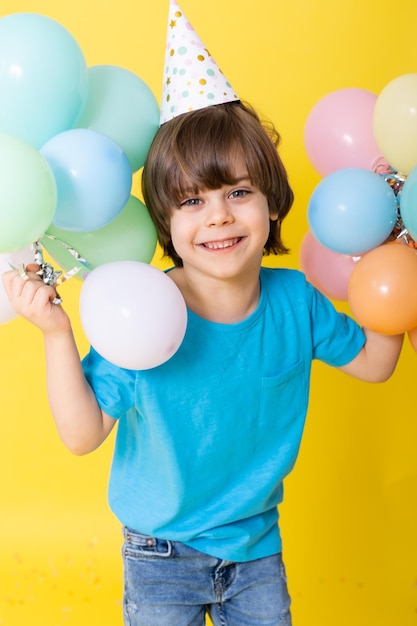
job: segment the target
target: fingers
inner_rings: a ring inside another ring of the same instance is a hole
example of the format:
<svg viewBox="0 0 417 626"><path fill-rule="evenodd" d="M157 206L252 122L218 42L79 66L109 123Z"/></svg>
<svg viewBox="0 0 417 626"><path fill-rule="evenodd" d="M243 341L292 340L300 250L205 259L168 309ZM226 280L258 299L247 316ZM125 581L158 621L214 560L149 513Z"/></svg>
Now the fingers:
<svg viewBox="0 0 417 626"><path fill-rule="evenodd" d="M68 316L60 305L61 300L54 286L44 283L41 277L27 268L20 267L3 273L2 277L6 293L14 310L25 319L33 324L43 332L67 331L70 326L70 322Z"/></svg>
<svg viewBox="0 0 417 626"><path fill-rule="evenodd" d="M46 298L52 301L56 294L53 288L45 286L40 278L34 272L28 272L25 266L22 263L17 269L6 272L2 276L5 289L11 303L14 308L20 313L22 308L30 305L36 296L39 290L45 287L48 291L44 291Z"/></svg>
<svg viewBox="0 0 417 626"><path fill-rule="evenodd" d="M26 271L36 274L39 270L40 269L40 265L36 263L30 263L26 265Z"/></svg>
<svg viewBox="0 0 417 626"><path fill-rule="evenodd" d="M23 271L17 268L2 273L2 280L6 291L10 299L12 294L13 286L18 283L22 283L22 277ZM28 275L27 278L23 278L23 283L26 280L30 280ZM22 288L23 284L20 285Z"/></svg>
<svg viewBox="0 0 417 626"><path fill-rule="evenodd" d="M27 281L25 280L30 280L30 278L27 272L26 271L25 265L22 263L23 264L19 264L18 269L17 267L21 279Z"/></svg>
<svg viewBox="0 0 417 626"><path fill-rule="evenodd" d="M58 292L55 291L55 295L51 300L52 304L57 305L62 304L62 299L59 295Z"/></svg>

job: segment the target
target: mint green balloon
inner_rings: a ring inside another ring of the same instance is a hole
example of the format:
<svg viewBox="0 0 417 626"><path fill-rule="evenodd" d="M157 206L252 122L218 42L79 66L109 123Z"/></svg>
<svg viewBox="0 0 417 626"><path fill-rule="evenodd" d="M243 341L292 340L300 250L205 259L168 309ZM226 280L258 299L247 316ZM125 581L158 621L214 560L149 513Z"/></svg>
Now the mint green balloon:
<svg viewBox="0 0 417 626"><path fill-rule="evenodd" d="M81 49L71 34L61 24L50 18L40 14L23 12L6 15L0 19L0 132L16 135L38 149L50 138L74 125L86 101L88 89L88 69Z"/></svg>
<svg viewBox="0 0 417 626"><path fill-rule="evenodd" d="M57 202L57 194L55 178L49 165L40 153L28 143L12 135L0 134L0 253L12 252L25 247L38 240L44 233L52 221Z"/></svg>
<svg viewBox="0 0 417 626"><path fill-rule="evenodd" d="M100 132L108 136L121 146L128 158L134 173L143 166L153 138L159 126L159 108L155 96L148 86L139 76L128 70L121 67L109 65L98 65L89 68L88 72L89 80L89 92L85 106L77 123L78 128L89 128Z"/></svg>
<svg viewBox="0 0 417 626"><path fill-rule="evenodd" d="M156 230L145 205L134 196L130 196L129 200L119 215L111 222L101 229L88 232L78 232L65 230L50 225L41 241L43 246L55 262L67 272L76 267L80 270L75 276L82 278L92 269L102 264L114 261L137 261L146 263L150 262L155 252L157 240ZM73 252L70 252L69 248L86 260L88 267L83 263L77 262Z"/></svg>

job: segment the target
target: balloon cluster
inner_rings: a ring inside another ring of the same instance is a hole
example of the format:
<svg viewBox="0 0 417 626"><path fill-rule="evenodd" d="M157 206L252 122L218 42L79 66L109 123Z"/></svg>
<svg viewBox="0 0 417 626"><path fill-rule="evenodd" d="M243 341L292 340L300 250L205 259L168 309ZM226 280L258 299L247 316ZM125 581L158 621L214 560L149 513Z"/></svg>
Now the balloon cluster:
<svg viewBox="0 0 417 626"><path fill-rule="evenodd" d="M185 307L173 290L174 284L160 272L167 281L155 278L156 269L149 266L157 244L156 231L145 205L131 193L133 174L143 166L150 145L159 125L159 107L151 90L139 76L121 67L110 65L87 66L82 50L71 34L59 23L44 15L32 13L17 13L1 17L0 25L0 273L19 263L27 264L33 261L33 250L42 246L67 273L87 279L82 284L83 302L81 320L85 329L95 328L95 347L100 353L100 346L109 342L112 327L118 326L115 362L123 367L152 367L164 361L181 342L185 331ZM163 323L146 310L150 281L163 291L155 299L170 315L165 315ZM0 282L0 324L15 318ZM147 338L156 334L148 326L157 324L156 335L162 329L167 345L152 352ZM142 338L148 354L144 359L139 340L132 342L127 316L144 332ZM183 321L172 323L172 336L168 339L172 306ZM100 299L93 273L100 268ZM133 301L127 296L136 289L140 297ZM132 262L136 270L136 284L132 284ZM133 348L139 356L137 360L129 353ZM96 295L90 299L89 290Z"/></svg>
<svg viewBox="0 0 417 626"><path fill-rule="evenodd" d="M310 111L304 130L305 147L310 161L322 178L311 195L308 206L309 231L304 236L300 252L300 265L309 280L330 298L347 302L359 323L381 334L394 334L408 332L411 343L417 350L417 189L417 73L400 76L386 85L379 95L363 89L347 88L327 94Z"/></svg>

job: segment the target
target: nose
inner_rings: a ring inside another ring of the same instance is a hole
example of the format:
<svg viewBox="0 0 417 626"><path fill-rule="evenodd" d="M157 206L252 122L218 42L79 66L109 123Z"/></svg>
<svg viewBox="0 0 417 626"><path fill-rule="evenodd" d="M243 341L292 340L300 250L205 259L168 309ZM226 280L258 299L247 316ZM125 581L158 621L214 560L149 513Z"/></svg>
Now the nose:
<svg viewBox="0 0 417 626"><path fill-rule="evenodd" d="M228 204L227 199L218 197L211 199L207 206L206 223L209 226L217 226L233 222L234 218L230 207Z"/></svg>

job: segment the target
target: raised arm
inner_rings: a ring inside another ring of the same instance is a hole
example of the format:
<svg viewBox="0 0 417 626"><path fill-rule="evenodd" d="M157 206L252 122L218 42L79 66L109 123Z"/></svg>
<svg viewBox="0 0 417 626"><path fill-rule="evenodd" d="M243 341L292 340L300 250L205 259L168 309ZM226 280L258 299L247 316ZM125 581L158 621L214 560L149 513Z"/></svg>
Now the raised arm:
<svg viewBox="0 0 417 626"><path fill-rule="evenodd" d="M50 406L60 437L68 449L79 455L88 453L97 448L106 439L116 421L102 412L97 403L94 393L84 377L79 355L68 316L61 305L52 303L57 294L54 287L47 285L34 273L36 266L29 266L28 277L22 278L17 269L3 274L3 282L10 301L16 312L40 329L43 334L46 360L47 393Z"/></svg>
<svg viewBox="0 0 417 626"><path fill-rule="evenodd" d="M366 338L366 342L357 356L348 364L339 368L342 371L352 376L367 382L383 382L391 376L395 369L401 351L404 335L383 335L364 328Z"/></svg>

